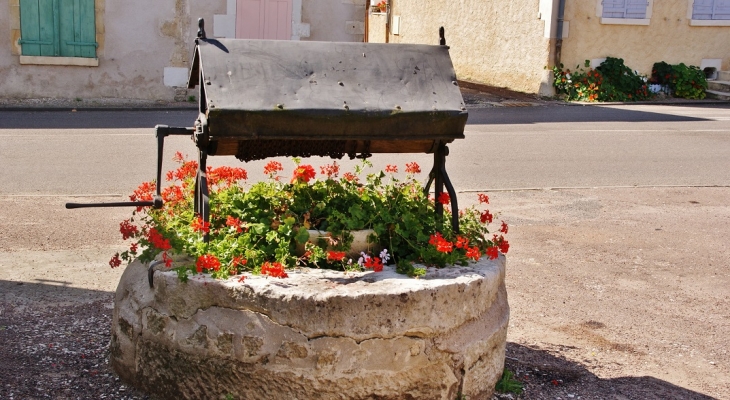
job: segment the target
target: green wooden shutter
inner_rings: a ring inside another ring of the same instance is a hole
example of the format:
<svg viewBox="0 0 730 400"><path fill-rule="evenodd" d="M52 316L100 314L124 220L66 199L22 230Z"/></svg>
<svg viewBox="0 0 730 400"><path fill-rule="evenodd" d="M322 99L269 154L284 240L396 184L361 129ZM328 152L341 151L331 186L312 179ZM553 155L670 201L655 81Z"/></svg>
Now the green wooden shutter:
<svg viewBox="0 0 730 400"><path fill-rule="evenodd" d="M20 43L22 46L22 54L32 56L56 56L55 45L57 41L55 32L53 10L53 0L20 0L21 38Z"/></svg>
<svg viewBox="0 0 730 400"><path fill-rule="evenodd" d="M95 23L94 0L56 0L59 4L60 15L59 18L59 35L60 55L68 57L87 57L92 58L96 57L96 44Z"/></svg>
<svg viewBox="0 0 730 400"><path fill-rule="evenodd" d="M20 0L22 54L32 56L55 56L96 58L96 41L94 0Z"/></svg>

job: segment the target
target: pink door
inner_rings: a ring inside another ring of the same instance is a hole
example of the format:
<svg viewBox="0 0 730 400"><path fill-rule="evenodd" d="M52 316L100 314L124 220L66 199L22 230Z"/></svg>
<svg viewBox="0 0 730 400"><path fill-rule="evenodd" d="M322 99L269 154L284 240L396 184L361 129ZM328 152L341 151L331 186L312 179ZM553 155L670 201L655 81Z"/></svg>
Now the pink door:
<svg viewBox="0 0 730 400"><path fill-rule="evenodd" d="M255 39L268 39L289 40L291 36L292 10L292 0L237 0L236 33L236 38Z"/></svg>

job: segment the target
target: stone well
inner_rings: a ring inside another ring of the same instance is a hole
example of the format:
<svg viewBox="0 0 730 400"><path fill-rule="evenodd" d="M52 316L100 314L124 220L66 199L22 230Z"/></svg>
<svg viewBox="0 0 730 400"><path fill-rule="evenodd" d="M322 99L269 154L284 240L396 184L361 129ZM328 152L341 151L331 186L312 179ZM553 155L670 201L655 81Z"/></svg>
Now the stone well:
<svg viewBox="0 0 730 400"><path fill-rule="evenodd" d="M242 283L235 278L219 282L204 276L197 276L182 284L173 271L157 271L154 277L155 289L149 288L146 267L139 262L132 263L123 274L116 293L112 331L111 360L114 370L129 384L162 398L211 399L229 398L248 399L455 399L460 392L470 400L488 399L503 370L509 310L504 280L506 259L502 256L494 261L484 259L467 267L429 269L425 277L416 280L398 274L389 266L381 272L347 273L326 270L306 269L290 271L287 279L248 276Z"/></svg>

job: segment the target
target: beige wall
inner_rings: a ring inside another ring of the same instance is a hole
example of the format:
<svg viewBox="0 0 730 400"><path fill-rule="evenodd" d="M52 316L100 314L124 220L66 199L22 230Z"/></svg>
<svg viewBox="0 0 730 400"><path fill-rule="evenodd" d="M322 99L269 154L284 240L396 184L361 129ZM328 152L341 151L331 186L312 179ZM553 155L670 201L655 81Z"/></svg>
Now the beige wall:
<svg viewBox="0 0 730 400"><path fill-rule="evenodd" d="M478 82L524 92L550 94L552 90L544 67L548 65L551 45L549 26L546 33L546 15L539 14L545 2L552 10L552 1L528 0L465 0L455 3L446 3L439 1L392 0L392 15L401 17L399 35L390 35L389 42L438 44L438 28L444 25L447 43L459 79Z"/></svg>
<svg viewBox="0 0 730 400"><path fill-rule="evenodd" d="M187 69L192 55L193 43L197 30L197 17L206 18L206 32L212 32L213 13L225 13L225 0L156 0L153 7L149 1L141 0L111 1L96 0L97 12L97 41L100 45L97 51L98 63L97 67L58 65L20 65L20 49L17 43L19 32L17 8L18 0L0 0L0 98L117 98L159 100L172 100L176 92L184 98L185 90L163 85L163 78L166 68Z"/></svg>
<svg viewBox="0 0 730 400"><path fill-rule="evenodd" d="M596 13L598 0L567 0L565 18L568 24L567 35L563 42L562 61L566 68L573 68L577 65L583 65L584 61L610 56L624 59L626 65L646 75L650 75L652 66L655 62L663 61L673 64L682 63L700 66L702 59L722 59L722 70L730 70L730 26L718 27L689 26L688 8L692 0L654 0L649 25L644 26L632 25L603 25Z"/></svg>
<svg viewBox="0 0 730 400"><path fill-rule="evenodd" d="M365 4L365 0L339 0L335 1L329 0L302 0L302 22L310 25L310 36L300 40L323 41L362 42L364 37Z"/></svg>

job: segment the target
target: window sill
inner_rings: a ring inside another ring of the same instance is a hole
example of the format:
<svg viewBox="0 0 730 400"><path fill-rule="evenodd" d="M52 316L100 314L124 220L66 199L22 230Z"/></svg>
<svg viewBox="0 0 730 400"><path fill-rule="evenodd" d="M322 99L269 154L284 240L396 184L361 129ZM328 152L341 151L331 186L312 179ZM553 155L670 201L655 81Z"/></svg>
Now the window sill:
<svg viewBox="0 0 730 400"><path fill-rule="evenodd" d="M701 20L691 19L690 22L690 26L730 26L730 20Z"/></svg>
<svg viewBox="0 0 730 400"><path fill-rule="evenodd" d="M59 57L37 56L24 56L20 55L20 65L47 65L70 66L77 66L96 67L100 64L98 58L68 57Z"/></svg>
<svg viewBox="0 0 730 400"><path fill-rule="evenodd" d="M641 25L648 26L650 22L650 19L639 19L617 18L605 18L601 17L600 22L601 24L612 25Z"/></svg>

